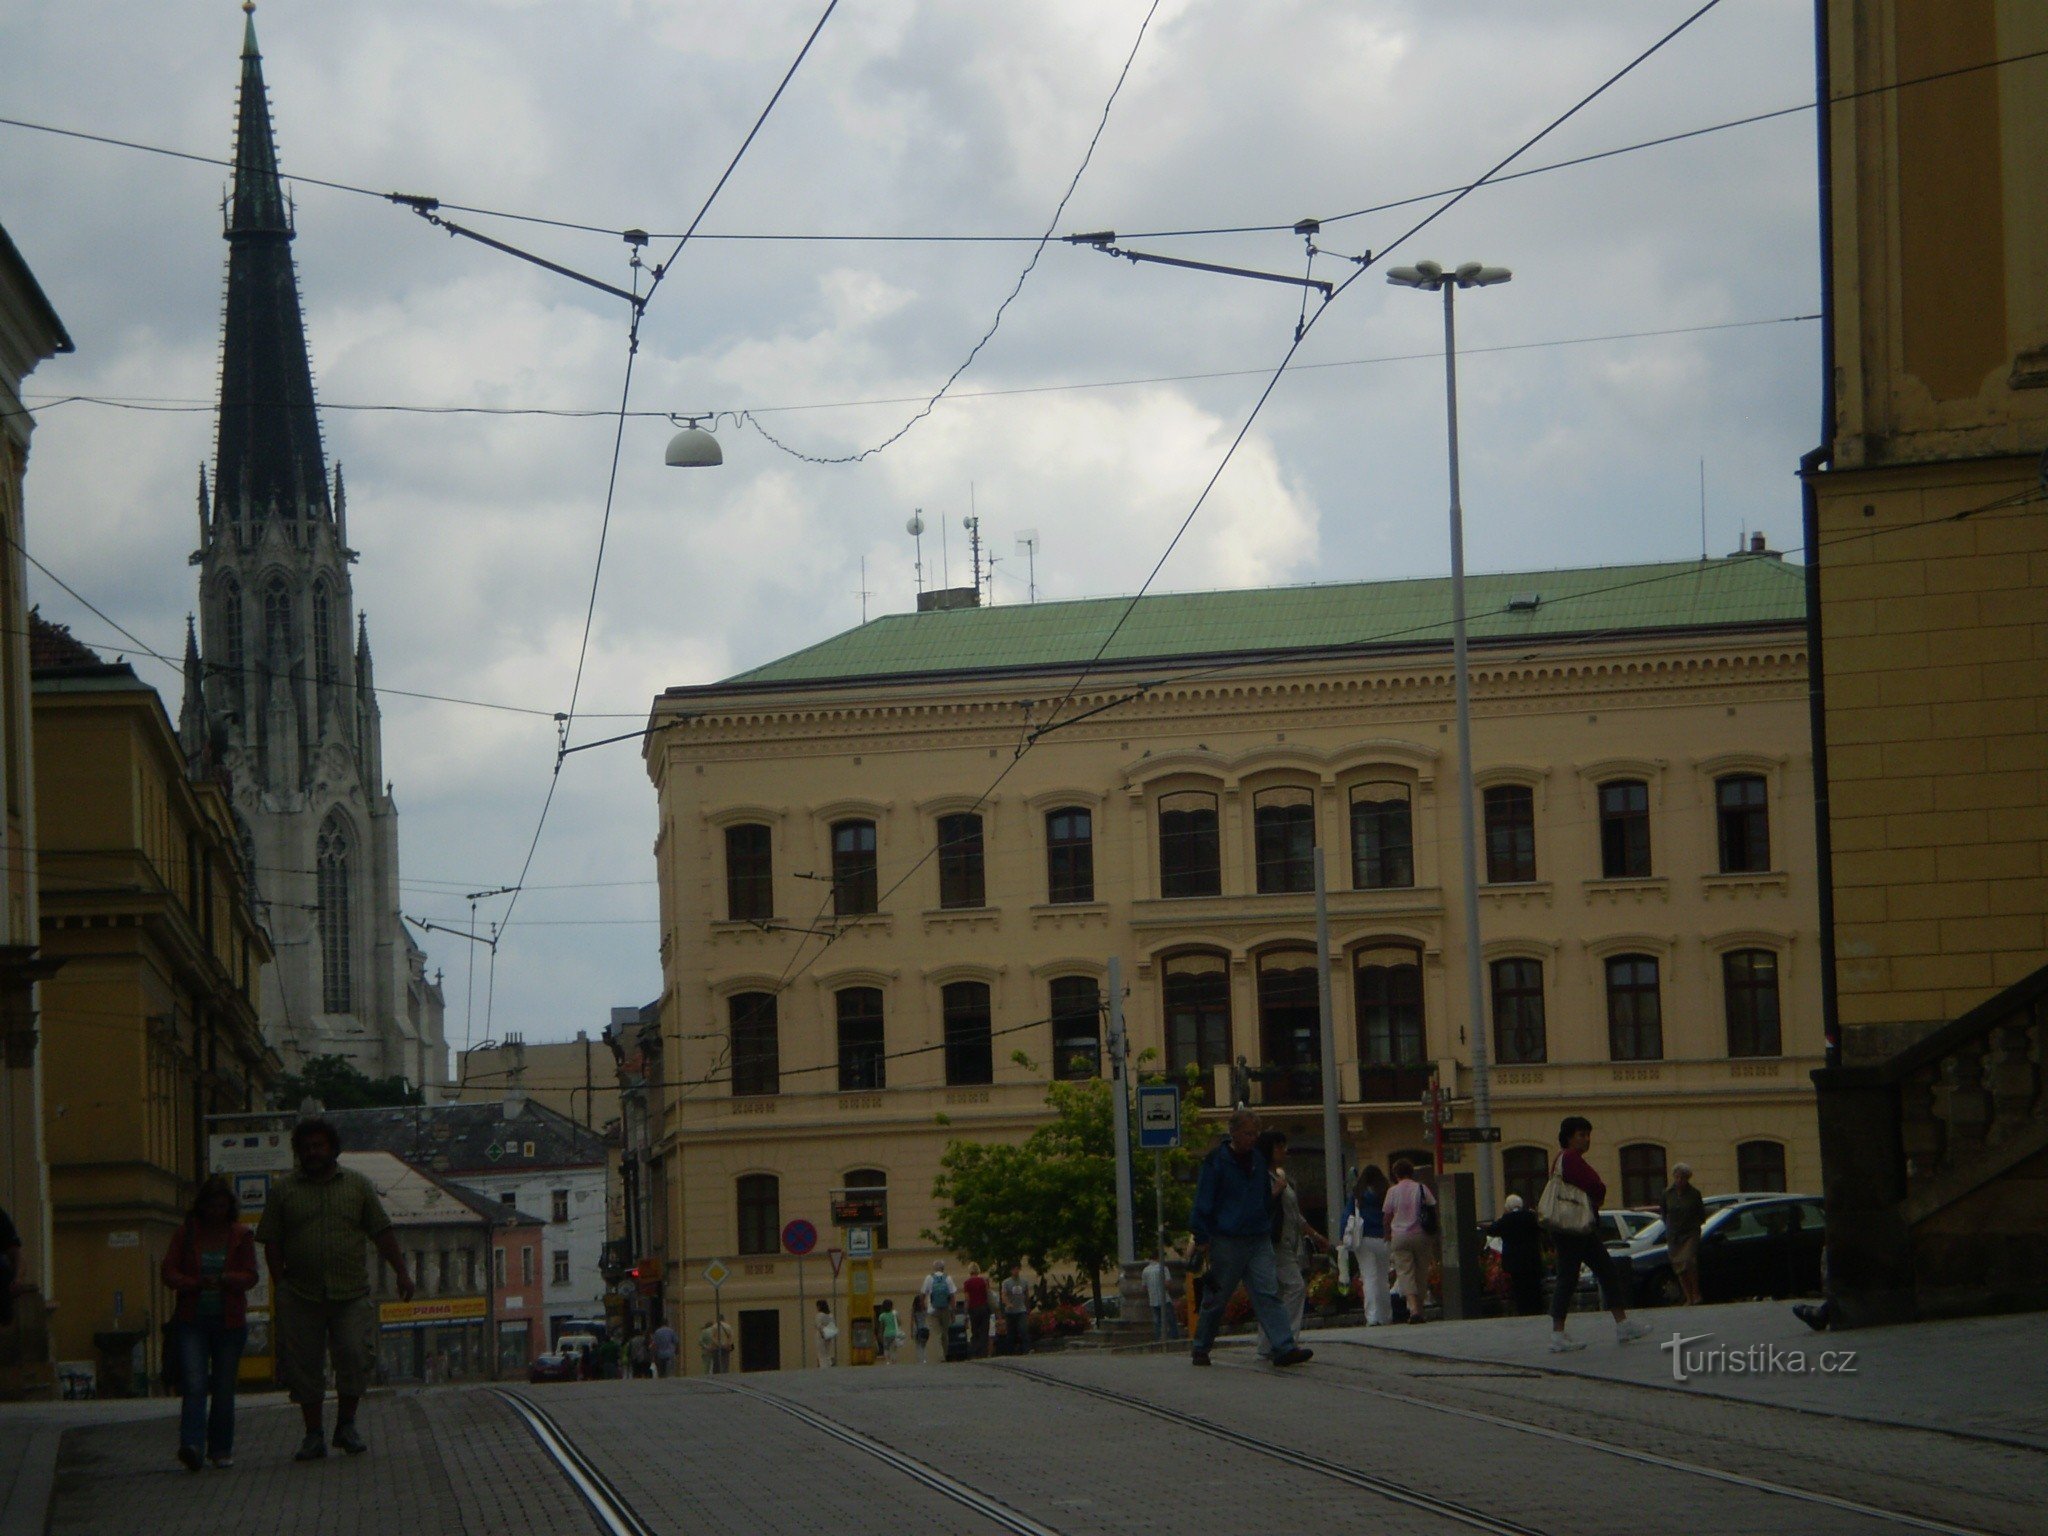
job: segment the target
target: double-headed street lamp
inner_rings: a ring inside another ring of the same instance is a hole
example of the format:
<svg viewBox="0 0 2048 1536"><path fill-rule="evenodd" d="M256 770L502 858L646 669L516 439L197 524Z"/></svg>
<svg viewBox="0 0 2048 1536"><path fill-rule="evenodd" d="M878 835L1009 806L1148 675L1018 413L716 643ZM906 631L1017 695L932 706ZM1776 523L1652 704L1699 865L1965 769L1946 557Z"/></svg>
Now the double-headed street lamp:
<svg viewBox="0 0 2048 1536"><path fill-rule="evenodd" d="M1447 272L1440 264L1427 261L1388 270L1387 281L1393 285L1443 293L1448 433L1450 547L1451 553L1455 682L1463 877L1460 881L1465 932L1468 1033L1472 1066L1473 1122L1478 1129L1491 1126L1489 1044L1483 990L1479 919L1476 798L1471 740L1470 698L1457 402L1454 295L1457 289L1497 285L1512 279L1509 269L1469 262ZM1495 1211L1492 1147L1480 1141L1477 1188L1479 1212L1489 1220Z"/></svg>

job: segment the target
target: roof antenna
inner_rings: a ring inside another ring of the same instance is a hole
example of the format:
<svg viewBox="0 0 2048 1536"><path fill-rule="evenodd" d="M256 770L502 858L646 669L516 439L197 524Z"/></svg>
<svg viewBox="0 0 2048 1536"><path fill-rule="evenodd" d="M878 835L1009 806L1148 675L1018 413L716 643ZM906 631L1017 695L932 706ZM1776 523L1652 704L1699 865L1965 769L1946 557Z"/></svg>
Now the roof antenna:
<svg viewBox="0 0 2048 1536"><path fill-rule="evenodd" d="M1028 601L1035 604L1036 598L1035 565L1035 556L1039 541L1039 534L1035 528L1020 530L1016 536L1016 552L1026 555L1028 564Z"/></svg>
<svg viewBox="0 0 2048 1536"><path fill-rule="evenodd" d="M865 585L866 580L865 571L866 560L863 554L860 563L860 586L857 593L861 600L862 610L862 625L868 623L868 598L872 595Z"/></svg>
<svg viewBox="0 0 2048 1536"><path fill-rule="evenodd" d="M916 552L915 565L917 592L921 599L925 589L922 560L921 536L926 527L921 508L917 508L905 524L906 530L914 539Z"/></svg>
<svg viewBox="0 0 2048 1536"><path fill-rule="evenodd" d="M1709 558L1707 498L1704 456L1699 459L1699 502L1701 549L1701 560L1704 564Z"/></svg>

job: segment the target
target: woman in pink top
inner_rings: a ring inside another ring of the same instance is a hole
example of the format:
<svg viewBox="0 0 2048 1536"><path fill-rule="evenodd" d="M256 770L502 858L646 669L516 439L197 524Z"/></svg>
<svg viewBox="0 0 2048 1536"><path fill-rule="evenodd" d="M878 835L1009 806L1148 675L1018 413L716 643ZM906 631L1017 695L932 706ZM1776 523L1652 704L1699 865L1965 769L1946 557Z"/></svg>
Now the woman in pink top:
<svg viewBox="0 0 2048 1536"><path fill-rule="evenodd" d="M1424 1210L1433 1210L1436 1202L1432 1193L1415 1179L1413 1163L1401 1158L1392 1165L1395 1182L1383 1201L1383 1213L1396 1273L1395 1289L1405 1298L1409 1323L1423 1323L1428 1288L1427 1276L1432 1254L1432 1239L1424 1224Z"/></svg>
<svg viewBox="0 0 2048 1536"><path fill-rule="evenodd" d="M1622 1282L1606 1249L1597 1221L1588 1233L1550 1232L1558 1261L1551 1309L1552 1329L1550 1351L1565 1352L1585 1347L1582 1342L1569 1337L1564 1324L1575 1297L1581 1265L1589 1269L1598 1281L1603 1298L1615 1320L1617 1343L1626 1343L1650 1333L1649 1325L1628 1320ZM1606 1186L1585 1158L1592 1137L1592 1123L1580 1115L1563 1119L1559 1134L1560 1151L1555 1167L1556 1176L1586 1193L1596 1219L1605 1200Z"/></svg>

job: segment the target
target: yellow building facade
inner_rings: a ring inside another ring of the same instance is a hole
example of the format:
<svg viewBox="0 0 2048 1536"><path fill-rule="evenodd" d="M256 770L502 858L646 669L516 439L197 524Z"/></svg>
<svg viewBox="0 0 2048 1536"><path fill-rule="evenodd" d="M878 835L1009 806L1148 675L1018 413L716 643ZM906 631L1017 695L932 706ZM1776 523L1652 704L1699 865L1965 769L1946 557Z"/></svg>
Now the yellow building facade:
<svg viewBox="0 0 2048 1536"><path fill-rule="evenodd" d="M45 1118L60 1304L52 1316L53 1341L61 1361L93 1361L96 1333L141 1333L144 1363L154 1372L168 1297L157 1277L162 1256L206 1167L206 1116L261 1108L281 1064L260 1035L256 987L272 947L254 909L236 825L222 784L194 781L160 698L125 665L108 664L60 630L36 620L34 719L42 867L41 913L44 951L63 964L43 988Z"/></svg>
<svg viewBox="0 0 2048 1536"><path fill-rule="evenodd" d="M876 1290L903 1309L932 1260L933 1182L949 1139L1019 1140L1041 1121L1051 1075L1099 1072L1108 960L1121 959L1132 1053L1227 1103L1239 1089L1293 1135L1311 1206L1321 1201L1320 1047L1310 849L1325 851L1332 940L1333 1023L1347 1165L1427 1152L1418 1099L1434 1073L1469 1115L1470 1059L1464 1001L1447 583L1422 581L1144 598L1098 667L1078 674L1125 608L1123 600L893 615L723 684L669 690L655 704L646 762L659 794L664 1061L652 1150L667 1194L666 1301L687 1342L711 1314L710 1259L730 1268L720 1297L746 1366L792 1365L815 1346L778 1228L805 1217L834 1243L833 1202L885 1194ZM1820 1174L1807 1075L1822 1051L1801 573L1762 551L1713 562L1473 578L1475 753L1483 843L1480 900L1501 1189L1535 1193L1565 1113L1591 1116L1609 1183L1628 1201L1651 1199L1680 1160L1710 1189L1814 1187ZM808 1295L828 1284L814 1258Z"/></svg>

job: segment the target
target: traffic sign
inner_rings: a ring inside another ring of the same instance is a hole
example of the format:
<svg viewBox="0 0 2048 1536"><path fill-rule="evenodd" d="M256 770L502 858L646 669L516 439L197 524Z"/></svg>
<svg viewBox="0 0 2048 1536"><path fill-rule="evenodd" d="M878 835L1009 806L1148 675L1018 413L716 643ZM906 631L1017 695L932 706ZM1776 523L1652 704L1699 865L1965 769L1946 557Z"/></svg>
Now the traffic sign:
<svg viewBox="0 0 2048 1536"><path fill-rule="evenodd" d="M1476 1127L1447 1127L1442 1131L1442 1139L1447 1144L1497 1143L1502 1140L1502 1130L1499 1126Z"/></svg>
<svg viewBox="0 0 2048 1536"><path fill-rule="evenodd" d="M1139 1129L1139 1147L1145 1150L1165 1150L1180 1146L1179 1095L1177 1087L1171 1084L1158 1085L1141 1085L1138 1089Z"/></svg>
<svg viewBox="0 0 2048 1536"><path fill-rule="evenodd" d="M730 1274L729 1268L720 1259L713 1259L706 1267L703 1273L705 1281L715 1288L722 1286Z"/></svg>
<svg viewBox="0 0 2048 1536"><path fill-rule="evenodd" d="M840 1273L843 1262L846 1255L844 1250L838 1247L832 1247L827 1250L827 1256L830 1263L833 1275L836 1279Z"/></svg>
<svg viewBox="0 0 2048 1536"><path fill-rule="evenodd" d="M854 1227L849 1229L846 1235L846 1256L857 1258L873 1258L873 1229L866 1227Z"/></svg>
<svg viewBox="0 0 2048 1536"><path fill-rule="evenodd" d="M816 1245L818 1231L810 1221L795 1218L785 1225L781 1234L782 1245L791 1254L800 1258L810 1253Z"/></svg>

